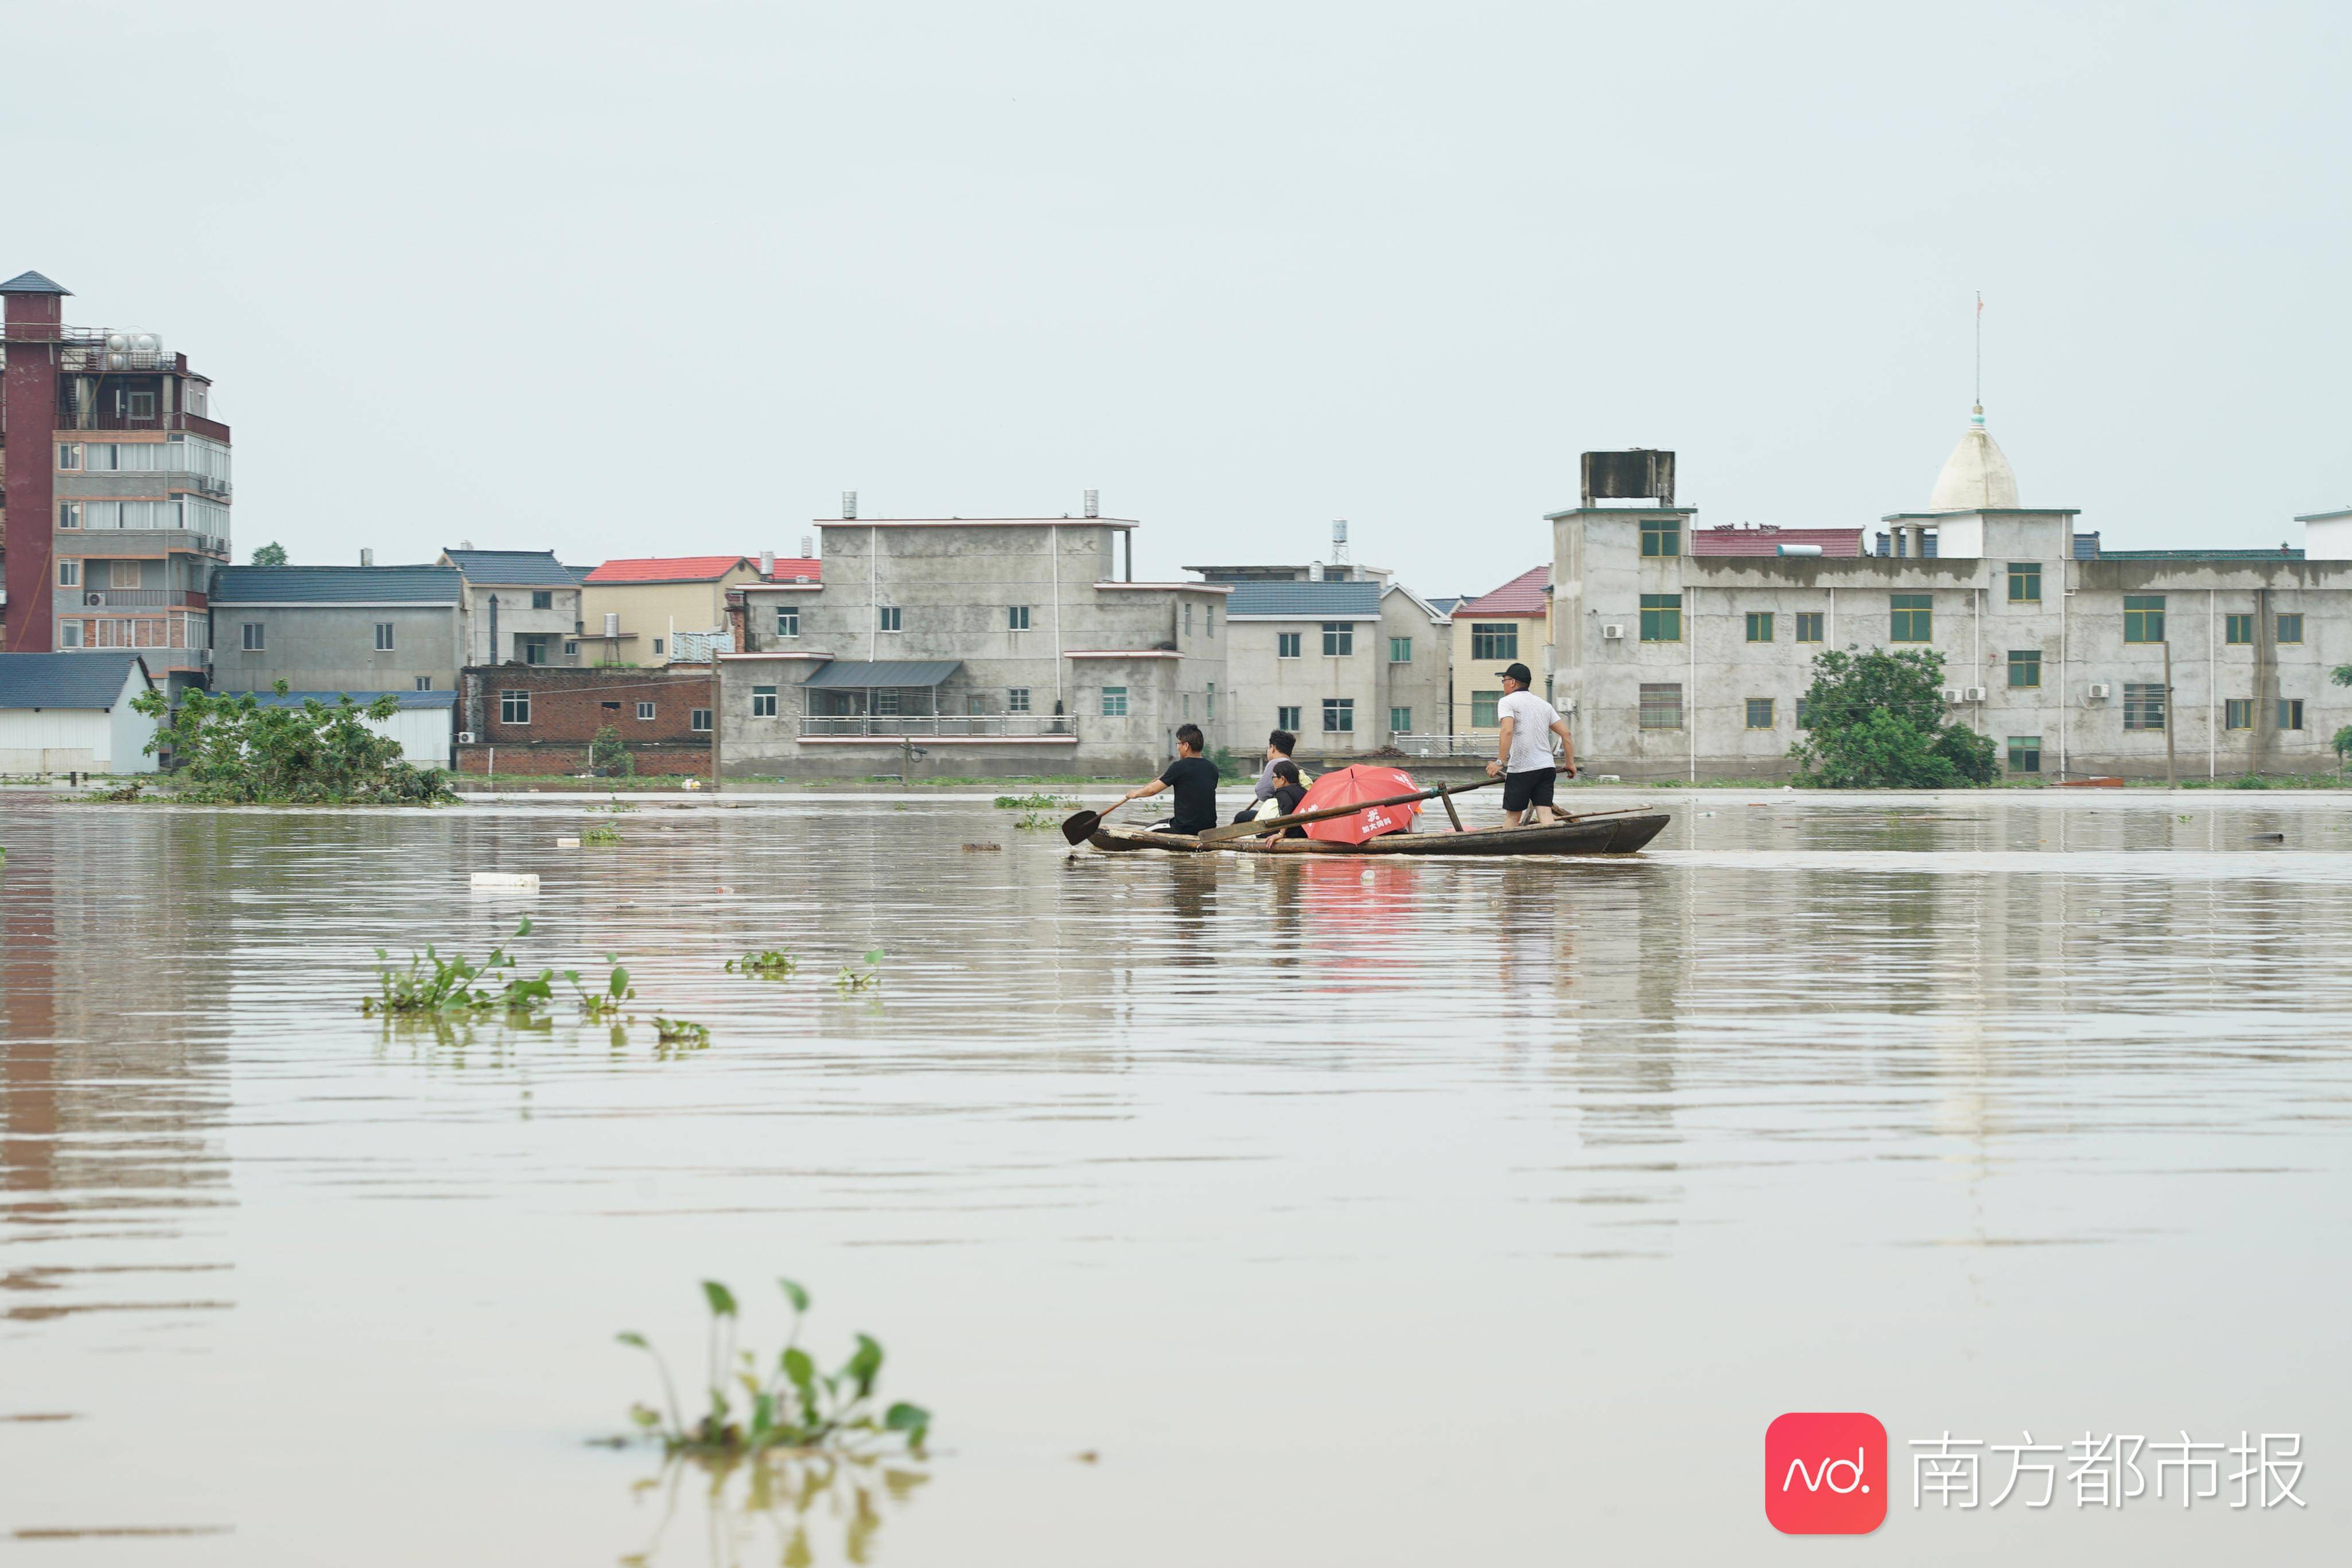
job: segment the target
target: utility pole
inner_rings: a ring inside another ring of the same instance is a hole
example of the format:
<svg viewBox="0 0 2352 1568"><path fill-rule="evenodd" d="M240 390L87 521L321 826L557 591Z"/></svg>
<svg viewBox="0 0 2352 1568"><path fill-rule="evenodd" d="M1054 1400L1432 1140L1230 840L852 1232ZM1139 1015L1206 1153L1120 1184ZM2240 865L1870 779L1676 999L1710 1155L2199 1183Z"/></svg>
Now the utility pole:
<svg viewBox="0 0 2352 1568"><path fill-rule="evenodd" d="M2171 657L2168 634L2164 645L2164 711L2167 743L2167 781L2168 789L2177 788L2174 727L2172 721L2175 708L2173 697Z"/></svg>

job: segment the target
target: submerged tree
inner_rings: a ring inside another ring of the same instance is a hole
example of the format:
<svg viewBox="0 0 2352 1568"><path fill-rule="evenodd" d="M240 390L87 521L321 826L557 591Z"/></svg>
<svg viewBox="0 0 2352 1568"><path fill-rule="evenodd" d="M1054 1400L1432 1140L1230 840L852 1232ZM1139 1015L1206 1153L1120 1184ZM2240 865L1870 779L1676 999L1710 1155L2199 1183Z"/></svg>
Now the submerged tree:
<svg viewBox="0 0 2352 1568"><path fill-rule="evenodd" d="M1996 752L1992 741L1962 725L1948 723L1941 692L1944 666L1941 655L1930 650L1822 652L1814 661L1812 684L1804 700L1806 735L1789 753L1798 765L1797 783L1825 788L1954 788L1990 783L1995 776Z"/></svg>
<svg viewBox="0 0 2352 1568"><path fill-rule="evenodd" d="M398 698L388 695L362 706L346 694L331 706L310 697L297 706L264 706L253 693L215 694L197 689L186 691L174 709L161 691L148 691L132 699L135 711L161 721L147 751L172 754L176 767L166 781L176 799L205 803L433 803L457 799L446 772L416 767L404 760L399 743L370 727L366 720L384 721L398 712ZM288 685L279 680L274 691L284 696Z"/></svg>

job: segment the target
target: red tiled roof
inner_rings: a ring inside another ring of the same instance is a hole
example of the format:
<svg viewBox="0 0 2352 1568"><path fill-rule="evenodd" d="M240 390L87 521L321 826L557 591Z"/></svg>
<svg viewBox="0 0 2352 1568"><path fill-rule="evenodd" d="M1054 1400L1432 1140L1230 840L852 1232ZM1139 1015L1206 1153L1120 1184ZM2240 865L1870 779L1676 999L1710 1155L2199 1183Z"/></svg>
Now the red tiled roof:
<svg viewBox="0 0 2352 1568"><path fill-rule="evenodd" d="M718 580L739 565L747 564L747 558L739 555L674 558L642 558L608 560L591 571L584 580L589 585L628 583L709 581Z"/></svg>
<svg viewBox="0 0 2352 1568"><path fill-rule="evenodd" d="M1546 612L1546 593L1550 582L1550 567L1539 565L1492 591L1460 602L1452 612L1454 618L1481 615L1540 616Z"/></svg>
<svg viewBox="0 0 2352 1568"><path fill-rule="evenodd" d="M812 558L789 558L778 557L774 562L773 576L770 580L788 583L800 577L805 577L813 582L821 580L821 559Z"/></svg>
<svg viewBox="0 0 2352 1568"><path fill-rule="evenodd" d="M1862 528L1786 528L1768 525L1757 527L1727 526L1690 530L1690 554L1696 557L1772 556L1781 545L1818 546L1824 556L1861 556Z"/></svg>

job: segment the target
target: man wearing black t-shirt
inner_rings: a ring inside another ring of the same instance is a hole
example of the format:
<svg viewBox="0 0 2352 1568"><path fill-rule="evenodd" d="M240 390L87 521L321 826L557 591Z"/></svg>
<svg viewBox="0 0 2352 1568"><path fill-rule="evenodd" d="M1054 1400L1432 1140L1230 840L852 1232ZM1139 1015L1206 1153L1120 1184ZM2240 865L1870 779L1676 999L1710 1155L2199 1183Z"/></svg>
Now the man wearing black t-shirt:
<svg viewBox="0 0 2352 1568"><path fill-rule="evenodd" d="M1169 821L1154 824L1150 831L1195 835L1217 824L1215 793L1220 776L1214 764L1203 758L1204 736L1198 727L1188 722L1175 731L1179 755L1157 781L1129 791L1109 809L1114 810L1132 800L1157 795L1166 789L1174 790L1174 812Z"/></svg>

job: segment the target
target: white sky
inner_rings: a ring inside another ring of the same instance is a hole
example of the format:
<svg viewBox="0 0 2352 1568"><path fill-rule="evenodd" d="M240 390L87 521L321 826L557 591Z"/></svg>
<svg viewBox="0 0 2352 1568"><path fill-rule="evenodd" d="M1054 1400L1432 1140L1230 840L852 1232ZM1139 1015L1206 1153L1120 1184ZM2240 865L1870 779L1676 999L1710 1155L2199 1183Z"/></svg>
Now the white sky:
<svg viewBox="0 0 2352 1568"><path fill-rule="evenodd" d="M1542 512L1574 503L1580 449L1671 446L1701 523L1861 524L1921 504L1969 413L1972 290L1984 290L1988 415L2031 504L2074 506L2117 548L2301 542L2290 515L2352 503L2350 7L2336 5L1971 6L1209 5L110 5L12 13L0 112L21 202L0 275L35 267L73 289L68 321L153 328L212 377L236 438L238 558L274 538L299 561L424 560L446 544L558 549L565 559L793 549L852 487L867 516L1065 512L1099 486L1107 513L1140 518L1139 576L1202 560L1310 559L1346 516L1357 553L1432 594L1488 589L1547 556Z"/></svg>

